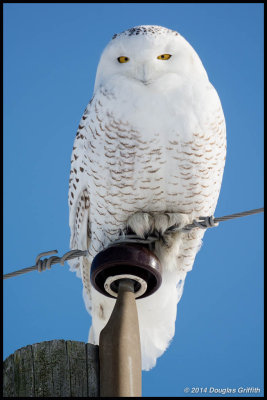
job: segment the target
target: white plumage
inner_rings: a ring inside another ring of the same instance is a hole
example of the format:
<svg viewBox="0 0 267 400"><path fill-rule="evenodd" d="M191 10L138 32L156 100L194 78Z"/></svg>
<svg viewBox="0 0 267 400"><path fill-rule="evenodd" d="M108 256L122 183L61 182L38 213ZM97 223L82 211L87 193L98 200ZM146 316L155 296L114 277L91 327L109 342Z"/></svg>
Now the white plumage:
<svg viewBox="0 0 267 400"><path fill-rule="evenodd" d="M118 237L128 226L142 237L150 230L163 234L167 245L161 239L156 243L155 252L163 265L162 284L159 290L151 296L137 301L141 340L142 368L148 370L154 366L157 358L165 351L174 335L177 305L182 293L186 275L192 268L196 254L200 247L204 231L196 228L189 233L180 232L164 235L167 228L175 224L181 228L200 216L214 215L221 185L226 153L226 133L224 117L220 101L197 54L186 40L177 32L158 26L138 26L114 36L103 52L98 67L93 97L83 114L75 140L72 154L69 193L71 239L70 244L71 249L89 249L90 257L71 261L70 266L83 279L83 294L87 309L92 316L92 324L89 334L89 342L98 344L99 334L107 322L116 301L100 294L90 285L90 265L95 255Z"/></svg>

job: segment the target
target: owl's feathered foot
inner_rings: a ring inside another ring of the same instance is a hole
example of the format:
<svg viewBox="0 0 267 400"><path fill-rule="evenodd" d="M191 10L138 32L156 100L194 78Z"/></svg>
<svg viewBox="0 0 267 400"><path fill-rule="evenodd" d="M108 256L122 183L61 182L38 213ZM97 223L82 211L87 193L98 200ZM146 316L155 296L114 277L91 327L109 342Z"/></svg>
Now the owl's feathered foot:
<svg viewBox="0 0 267 400"><path fill-rule="evenodd" d="M147 238L151 234L155 235L166 247L171 247L172 243L175 238L181 231L185 226L191 222L190 218L187 214L177 213L149 213L137 212L130 217L127 222L127 229L129 229L133 232L138 236L143 238Z"/></svg>
<svg viewBox="0 0 267 400"><path fill-rule="evenodd" d="M126 224L126 227L129 231L129 229L138 236L142 238L146 238L151 234L153 233L154 229L154 219L152 215L148 213L142 212L137 212L129 217Z"/></svg>
<svg viewBox="0 0 267 400"><path fill-rule="evenodd" d="M178 235L180 235L181 231L186 225L190 223L190 218L187 214L177 213L165 213L161 214L154 214L154 228L156 232L158 231L163 238L162 242L166 247L170 248Z"/></svg>

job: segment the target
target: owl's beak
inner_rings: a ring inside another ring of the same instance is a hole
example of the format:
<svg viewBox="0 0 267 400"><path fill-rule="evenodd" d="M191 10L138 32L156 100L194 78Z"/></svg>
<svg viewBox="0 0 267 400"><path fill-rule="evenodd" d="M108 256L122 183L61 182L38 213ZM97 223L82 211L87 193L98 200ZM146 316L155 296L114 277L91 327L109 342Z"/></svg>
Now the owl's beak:
<svg viewBox="0 0 267 400"><path fill-rule="evenodd" d="M152 80L140 80L144 85L148 85L152 83Z"/></svg>
<svg viewBox="0 0 267 400"><path fill-rule="evenodd" d="M148 85L152 83L151 76L151 65L150 67L149 63L143 63L140 69L140 79L139 79L144 85Z"/></svg>

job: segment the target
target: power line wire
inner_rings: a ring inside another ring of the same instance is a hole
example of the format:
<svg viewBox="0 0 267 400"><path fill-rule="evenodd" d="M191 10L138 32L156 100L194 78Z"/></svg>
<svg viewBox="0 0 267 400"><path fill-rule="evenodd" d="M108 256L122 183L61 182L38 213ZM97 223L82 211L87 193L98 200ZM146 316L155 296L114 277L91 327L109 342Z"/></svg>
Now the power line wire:
<svg viewBox="0 0 267 400"><path fill-rule="evenodd" d="M62 257L54 256L41 260L41 257L49 255L59 253L55 250L40 253L36 258L36 262L34 266L28 267L3 275L3 279L7 279L16 276L35 270L41 272L47 269L51 269L51 265L59 263L63 266L65 261L79 257L88 255L88 250L80 250L72 250L64 254ZM259 208L251 210L237 213L216 218L212 216L208 217L199 217L199 221L194 220L192 224L187 225L181 230L184 232L188 232L192 229L197 228L206 229L212 227L217 226L219 222L227 221L228 220L242 217L259 213L264 212L264 208ZM151 236L146 239L139 238L135 235L126 235L112 243L111 244L127 242L148 244L159 239L155 236ZM172 232L180 229L179 227L166 231Z"/></svg>

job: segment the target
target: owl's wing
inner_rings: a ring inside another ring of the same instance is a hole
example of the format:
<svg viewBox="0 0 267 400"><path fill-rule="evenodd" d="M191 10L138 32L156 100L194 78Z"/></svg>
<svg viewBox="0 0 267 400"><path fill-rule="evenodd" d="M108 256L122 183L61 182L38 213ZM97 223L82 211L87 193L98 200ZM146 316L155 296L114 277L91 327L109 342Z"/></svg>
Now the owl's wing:
<svg viewBox="0 0 267 400"><path fill-rule="evenodd" d="M87 134L86 130L90 113L90 102L88 106L85 110L80 122L74 143L71 159L71 168L69 182L69 192L68 196L69 210L69 223L71 232L70 247L72 249L86 250L89 246L90 237L89 224L89 217L90 201L87 188L88 184L87 159L87 149L88 143L86 139ZM79 258L68 261L72 271L76 271L77 276L81 277L81 259Z"/></svg>

